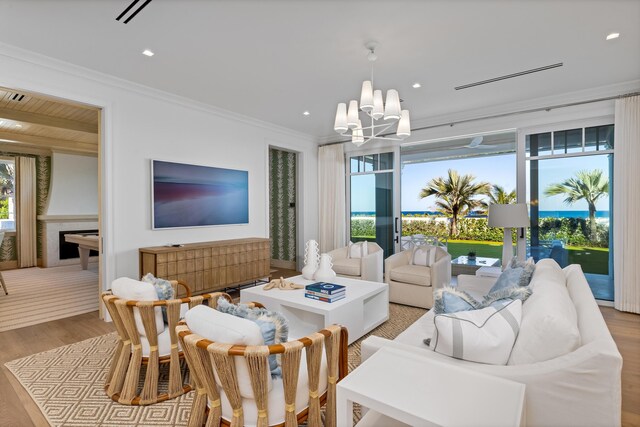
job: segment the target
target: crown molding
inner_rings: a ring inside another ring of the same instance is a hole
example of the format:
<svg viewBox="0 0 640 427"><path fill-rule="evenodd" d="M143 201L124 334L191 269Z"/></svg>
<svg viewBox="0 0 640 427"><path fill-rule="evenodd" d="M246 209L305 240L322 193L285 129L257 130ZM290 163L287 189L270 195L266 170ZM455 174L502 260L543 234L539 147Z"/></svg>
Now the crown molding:
<svg viewBox="0 0 640 427"><path fill-rule="evenodd" d="M444 125L466 120L489 120L491 116L526 110L541 108L569 103L580 102L619 95L640 90L640 79L576 91L505 104L489 106L471 110L467 110L425 118L412 119L412 129L433 126ZM341 137L335 134L317 138L318 144L325 144L341 141Z"/></svg>
<svg viewBox="0 0 640 427"><path fill-rule="evenodd" d="M278 133L286 136L293 137L311 144L317 144L317 138L312 135L297 131L271 123L195 100L177 95L94 70L31 51L12 45L0 42L0 57L16 60L64 73L100 84L114 87L178 105L188 109L192 109L251 126ZM29 90L29 88L14 88L18 89Z"/></svg>

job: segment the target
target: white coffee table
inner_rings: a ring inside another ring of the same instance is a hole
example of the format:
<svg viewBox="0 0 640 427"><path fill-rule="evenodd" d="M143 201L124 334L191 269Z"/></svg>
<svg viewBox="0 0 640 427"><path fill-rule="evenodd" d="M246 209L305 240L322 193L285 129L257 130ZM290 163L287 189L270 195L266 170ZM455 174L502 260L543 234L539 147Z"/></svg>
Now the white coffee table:
<svg viewBox="0 0 640 427"><path fill-rule="evenodd" d="M289 338L293 339L305 336L332 324L339 324L347 327L350 344L384 322L389 319L389 307L388 284L382 283L337 277L330 282L346 286L346 298L332 303L322 302L304 297L304 289L285 291L274 289L265 292L263 285L241 290L240 295L240 302L259 302L270 310L280 312L289 320ZM296 284L307 285L316 281L305 280L301 275L286 279Z"/></svg>
<svg viewBox="0 0 640 427"><path fill-rule="evenodd" d="M429 357L385 346L364 362L337 384L337 426L353 426L353 403L357 402L369 409L358 426L483 426L519 426L524 424L524 401L525 385L509 380L473 371L469 369L435 360Z"/></svg>

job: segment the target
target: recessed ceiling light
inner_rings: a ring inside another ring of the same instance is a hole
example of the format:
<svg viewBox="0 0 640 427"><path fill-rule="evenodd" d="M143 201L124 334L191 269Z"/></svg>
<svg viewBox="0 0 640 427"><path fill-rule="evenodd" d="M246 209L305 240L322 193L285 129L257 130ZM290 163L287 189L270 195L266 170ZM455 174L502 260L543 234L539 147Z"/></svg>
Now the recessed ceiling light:
<svg viewBox="0 0 640 427"><path fill-rule="evenodd" d="M150 57L154 55L154 52L148 49L146 49L141 53L144 55Z"/></svg>
<svg viewBox="0 0 640 427"><path fill-rule="evenodd" d="M421 86L421 84L417 82L413 84L412 87L415 88L420 88Z"/></svg>
<svg viewBox="0 0 640 427"><path fill-rule="evenodd" d="M310 112L309 111L305 111L304 110L303 115L308 116L310 115Z"/></svg>
<svg viewBox="0 0 640 427"><path fill-rule="evenodd" d="M612 40L617 38L621 35L618 33L611 33L606 36L606 40Z"/></svg>

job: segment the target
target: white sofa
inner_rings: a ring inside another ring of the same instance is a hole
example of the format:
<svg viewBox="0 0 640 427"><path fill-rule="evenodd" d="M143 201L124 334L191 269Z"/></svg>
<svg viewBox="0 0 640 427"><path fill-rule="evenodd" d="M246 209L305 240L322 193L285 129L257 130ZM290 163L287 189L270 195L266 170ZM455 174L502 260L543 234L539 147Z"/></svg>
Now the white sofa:
<svg viewBox="0 0 640 427"><path fill-rule="evenodd" d="M561 270L559 266L552 284L560 289L565 286L570 298L569 304L574 307L579 339L576 349L544 361L517 363L516 357L534 357L535 348L530 353L520 351L536 341L545 340L552 341L549 345L538 346L542 352L557 346L550 335L541 334L538 325L554 318L555 313L544 313L546 304L532 302L539 283L549 285L550 278L544 275L540 264L556 264L552 259L539 262L531 282L533 294L523 305L520 332L507 365L502 366L481 364L452 358L432 351L423 343L423 339L432 337L434 326L432 311L428 312L392 341L376 336L369 337L362 344L362 360L366 359L383 346L391 346L480 372L494 375L525 384L526 422L527 426L616 426L621 424L621 378L622 358L612 338L579 265L571 265ZM477 295L487 292L497 279L460 275L458 279L458 286ZM537 329L538 335L533 337L529 331Z"/></svg>
<svg viewBox="0 0 640 427"><path fill-rule="evenodd" d="M367 255L359 258L352 258L348 256L349 247L338 248L328 253L332 257L333 269L339 277L358 279L377 282L383 282L383 250L379 245L374 242L367 242Z"/></svg>

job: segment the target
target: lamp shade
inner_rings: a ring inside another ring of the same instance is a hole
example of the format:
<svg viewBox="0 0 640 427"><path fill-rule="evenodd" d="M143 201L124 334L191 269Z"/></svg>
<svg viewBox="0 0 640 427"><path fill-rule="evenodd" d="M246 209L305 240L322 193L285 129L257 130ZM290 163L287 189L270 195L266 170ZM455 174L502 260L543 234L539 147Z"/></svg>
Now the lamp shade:
<svg viewBox="0 0 640 427"><path fill-rule="evenodd" d="M398 137L405 138L411 135L410 121L409 110L401 110L401 116L400 120L398 124L397 131L396 133Z"/></svg>
<svg viewBox="0 0 640 427"><path fill-rule="evenodd" d="M527 210L527 205L524 203L519 203L515 204L490 204L488 212L488 227L507 227L512 228L529 227L530 223Z"/></svg>
<svg viewBox="0 0 640 427"><path fill-rule="evenodd" d="M339 133L345 133L348 129L347 120L347 116L346 103L338 103L334 126L334 130Z"/></svg>
<svg viewBox="0 0 640 427"><path fill-rule="evenodd" d="M373 100L373 96L372 81L364 81L362 85L361 95L360 102L360 107L362 111L369 112L373 110L374 106Z"/></svg>
<svg viewBox="0 0 640 427"><path fill-rule="evenodd" d="M382 92L381 90L375 90L373 93L373 109L371 115L376 121L384 116L384 108Z"/></svg>
<svg viewBox="0 0 640 427"><path fill-rule="evenodd" d="M384 113L384 120L399 120L400 118L401 110L398 92L392 88L387 91Z"/></svg>
<svg viewBox="0 0 640 427"><path fill-rule="evenodd" d="M351 100L349 103L348 111L347 116L347 123L348 127L353 129L354 128L358 127L359 116L358 109L358 105L356 100Z"/></svg>

